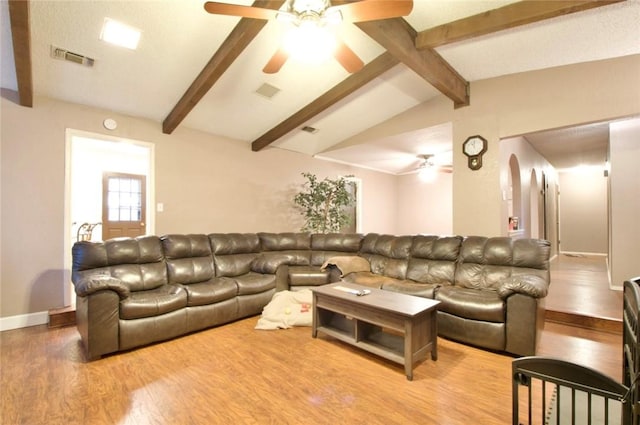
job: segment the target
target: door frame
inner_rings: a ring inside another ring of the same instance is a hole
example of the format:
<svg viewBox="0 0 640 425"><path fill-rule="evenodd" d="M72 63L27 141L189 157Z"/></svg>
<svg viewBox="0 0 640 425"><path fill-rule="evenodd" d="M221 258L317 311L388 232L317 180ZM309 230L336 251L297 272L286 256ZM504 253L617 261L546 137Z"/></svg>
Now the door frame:
<svg viewBox="0 0 640 425"><path fill-rule="evenodd" d="M64 226L64 250L63 267L65 281L69 283L64 286L64 297L65 305L75 307L75 300L71 276L72 256L71 252L74 241L74 232L72 220L72 208L74 196L72 192L73 170L73 154L74 138L87 138L100 142L109 143L111 147L117 147L121 145L123 149L127 146L134 145L146 149L147 153L146 157L148 170L146 177L147 184L146 199L147 207L145 216L146 234L155 234L155 157L155 144L148 142L74 129L67 128L65 132L65 173ZM102 193L101 183L96 190Z"/></svg>

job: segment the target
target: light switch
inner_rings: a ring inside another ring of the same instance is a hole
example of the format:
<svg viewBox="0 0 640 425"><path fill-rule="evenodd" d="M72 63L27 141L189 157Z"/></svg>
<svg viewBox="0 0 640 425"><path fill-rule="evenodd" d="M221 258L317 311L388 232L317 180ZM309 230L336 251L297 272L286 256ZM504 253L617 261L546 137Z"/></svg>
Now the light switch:
<svg viewBox="0 0 640 425"><path fill-rule="evenodd" d="M156 207L157 212L163 212L164 210L164 204L162 203L157 203L157 209Z"/></svg>

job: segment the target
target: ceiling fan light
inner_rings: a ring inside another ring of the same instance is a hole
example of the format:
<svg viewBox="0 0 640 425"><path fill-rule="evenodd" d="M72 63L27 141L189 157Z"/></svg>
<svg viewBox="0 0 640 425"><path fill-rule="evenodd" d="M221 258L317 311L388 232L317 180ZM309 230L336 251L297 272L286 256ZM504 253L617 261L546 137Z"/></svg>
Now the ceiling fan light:
<svg viewBox="0 0 640 425"><path fill-rule="evenodd" d="M294 27L286 33L283 42L283 46L291 58L307 63L317 64L325 61L332 57L337 45L335 38L332 33L323 27L319 26L314 22L308 21L304 21L298 26Z"/></svg>
<svg viewBox="0 0 640 425"><path fill-rule="evenodd" d="M435 166L428 164L422 164L418 171L418 177L422 182L427 183L431 183L435 181L437 177L437 170Z"/></svg>

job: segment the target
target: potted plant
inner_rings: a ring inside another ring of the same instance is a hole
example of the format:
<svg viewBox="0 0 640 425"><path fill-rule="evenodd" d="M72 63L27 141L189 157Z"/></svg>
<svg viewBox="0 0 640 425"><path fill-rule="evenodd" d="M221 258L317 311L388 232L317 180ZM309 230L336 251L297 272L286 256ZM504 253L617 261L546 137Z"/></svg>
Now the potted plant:
<svg viewBox="0 0 640 425"><path fill-rule="evenodd" d="M301 230L316 233L326 233L339 232L342 227L350 222L350 216L347 212L347 208L351 206L355 201L349 186L351 182L344 176L334 180L327 178L320 180L312 173L301 173L306 179L303 190L295 195L294 202L300 209L305 221L304 225Z"/></svg>

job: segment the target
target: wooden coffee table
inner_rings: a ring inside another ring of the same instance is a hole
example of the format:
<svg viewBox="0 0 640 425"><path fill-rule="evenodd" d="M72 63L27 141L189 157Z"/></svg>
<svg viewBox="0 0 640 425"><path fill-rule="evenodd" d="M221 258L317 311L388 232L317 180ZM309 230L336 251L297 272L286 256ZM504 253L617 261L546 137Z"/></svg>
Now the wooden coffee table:
<svg viewBox="0 0 640 425"><path fill-rule="evenodd" d="M429 351L433 360L437 360L437 309L440 302L425 298L371 288L359 285L341 282L313 288L313 310L312 337L316 338L320 332L357 347L403 365L408 380L413 380L413 367L416 362L425 358ZM345 288L352 291L370 291L370 294L360 296L350 292L345 292Z"/></svg>

